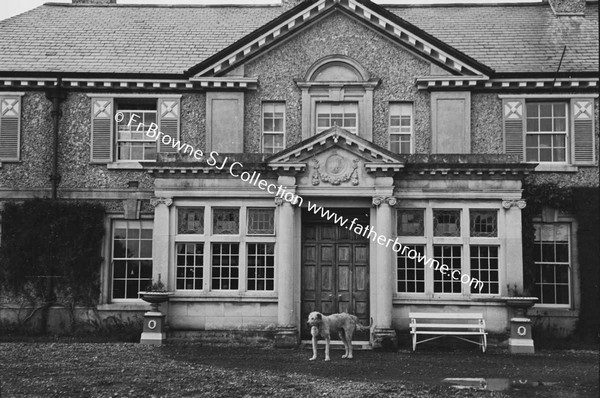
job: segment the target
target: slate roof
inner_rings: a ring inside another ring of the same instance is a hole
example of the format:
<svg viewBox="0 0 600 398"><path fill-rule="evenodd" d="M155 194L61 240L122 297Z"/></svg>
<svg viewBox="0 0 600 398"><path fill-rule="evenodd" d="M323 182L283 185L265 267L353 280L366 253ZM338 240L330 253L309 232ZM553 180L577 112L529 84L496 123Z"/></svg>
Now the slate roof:
<svg viewBox="0 0 600 398"><path fill-rule="evenodd" d="M110 74L154 74L179 75L189 68L230 45L280 15L283 8L276 6L147 6L135 5L97 6L48 3L28 12L0 22L0 72L56 72ZM555 17L548 4L476 6L463 5L404 7L386 7L393 13L500 73L555 72L564 46L568 47L561 68L561 72L598 72L598 2L587 4L585 17Z"/></svg>

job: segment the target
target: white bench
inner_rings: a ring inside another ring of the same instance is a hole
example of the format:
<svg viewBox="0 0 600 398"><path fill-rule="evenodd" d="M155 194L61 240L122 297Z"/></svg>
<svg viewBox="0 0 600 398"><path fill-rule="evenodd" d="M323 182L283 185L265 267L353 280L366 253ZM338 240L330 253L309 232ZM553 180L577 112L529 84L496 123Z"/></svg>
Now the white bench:
<svg viewBox="0 0 600 398"><path fill-rule="evenodd" d="M446 336L450 336L481 346L483 352L486 352L487 340L485 329L485 322L481 313L409 313L410 323L410 333L412 334L413 350L415 352L417 344L419 344ZM416 338L419 335L435 336L420 341ZM477 341L472 339L477 337Z"/></svg>

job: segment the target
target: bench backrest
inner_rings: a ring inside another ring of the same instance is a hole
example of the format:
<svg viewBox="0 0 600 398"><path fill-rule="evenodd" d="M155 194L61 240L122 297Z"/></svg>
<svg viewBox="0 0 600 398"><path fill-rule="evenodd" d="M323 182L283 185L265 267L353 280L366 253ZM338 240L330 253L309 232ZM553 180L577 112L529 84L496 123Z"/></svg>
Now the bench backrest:
<svg viewBox="0 0 600 398"><path fill-rule="evenodd" d="M463 320L478 320L483 319L483 313L446 313L448 312L440 313L430 313L412 312L408 314L410 319L430 319Z"/></svg>

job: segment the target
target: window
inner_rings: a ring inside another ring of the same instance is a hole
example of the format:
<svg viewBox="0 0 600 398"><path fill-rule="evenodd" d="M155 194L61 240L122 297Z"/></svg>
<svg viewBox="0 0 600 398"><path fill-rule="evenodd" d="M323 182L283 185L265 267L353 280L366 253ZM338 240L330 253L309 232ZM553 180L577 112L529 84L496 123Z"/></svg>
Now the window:
<svg viewBox="0 0 600 398"><path fill-rule="evenodd" d="M275 279L274 268L274 243L249 243L247 247L248 285L248 291L270 291L274 290L274 283Z"/></svg>
<svg viewBox="0 0 600 398"><path fill-rule="evenodd" d="M470 248L471 270L471 277L475 278L483 283L481 290L473 289L471 293L478 294L499 294L499 267L498 246L486 246L472 245Z"/></svg>
<svg viewBox="0 0 600 398"><path fill-rule="evenodd" d="M358 125L357 123L358 107L357 103L318 103L316 107L317 119L317 134L334 126L337 126L347 130L354 134L358 134Z"/></svg>
<svg viewBox="0 0 600 398"><path fill-rule="evenodd" d="M157 123L157 118L156 101L144 101L140 100L139 102L123 102L117 101L117 110L122 113L124 117L120 122L116 122L117 148L117 161L130 160L156 160L157 145L156 141L145 133L152 123ZM134 114L134 122L129 123Z"/></svg>
<svg viewBox="0 0 600 398"><path fill-rule="evenodd" d="M178 208L178 219L177 234L204 234L204 207L200 207L198 208Z"/></svg>
<svg viewBox="0 0 600 398"><path fill-rule="evenodd" d="M142 291L152 282L152 245L153 225L152 221L114 221L113 226L112 255L112 299L135 299L139 297L138 292Z"/></svg>
<svg viewBox="0 0 600 398"><path fill-rule="evenodd" d="M497 229L497 210L476 210L470 209L470 235L473 237L496 237L498 232Z"/></svg>
<svg viewBox="0 0 600 398"><path fill-rule="evenodd" d="M135 97L135 98L118 95L114 97L101 97L93 95L91 99L92 116L91 131L91 150L90 157L91 163L110 164L110 168L141 168L139 161L153 161L157 159L157 153L174 153L178 150L172 144L179 141L179 118L180 102L179 97L158 95L159 98ZM157 125L156 130L163 134L152 137L146 134L153 122ZM170 136L171 140L163 140L163 136Z"/></svg>
<svg viewBox="0 0 600 398"><path fill-rule="evenodd" d="M526 107L526 161L537 162L567 162L567 128L568 124L567 111L567 103L557 102L527 102Z"/></svg>
<svg viewBox="0 0 600 398"><path fill-rule="evenodd" d="M412 104L408 103L391 103L390 106L389 132L390 140L390 151L401 154L410 154L411 152L413 128L413 115Z"/></svg>
<svg viewBox="0 0 600 398"><path fill-rule="evenodd" d="M239 285L239 243L212 243L212 290L237 290Z"/></svg>
<svg viewBox="0 0 600 398"><path fill-rule="evenodd" d="M434 236L442 236L457 237L461 235L460 226L460 210L433 210L434 224Z"/></svg>
<svg viewBox="0 0 600 398"><path fill-rule="evenodd" d="M414 250L421 255L425 254L425 245L407 245L407 250L403 252L398 252L397 259L397 289L398 293L425 293L425 265L423 261L418 261L418 258L409 258L408 254L410 250Z"/></svg>
<svg viewBox="0 0 600 398"><path fill-rule="evenodd" d="M557 223L547 224L535 224L534 260L536 265L535 274L535 296L540 298L540 304L568 306L570 303L570 225L565 223Z"/></svg>
<svg viewBox="0 0 600 398"><path fill-rule="evenodd" d="M204 247L204 243L178 243L176 246L176 289L183 290L203 290L203 269Z"/></svg>
<svg viewBox="0 0 600 398"><path fill-rule="evenodd" d="M213 208L213 234L239 234L239 208Z"/></svg>
<svg viewBox="0 0 600 398"><path fill-rule="evenodd" d="M263 152L272 154L279 152L285 148L285 103L265 102L262 109L263 133Z"/></svg>
<svg viewBox="0 0 600 398"><path fill-rule="evenodd" d="M408 200L399 202L399 206L408 205L415 205L423 208L401 208L396 211L398 241L402 242L402 248L396 255L396 277L397 293L405 297L424 297L439 296L450 299L477 294L499 295L502 284L502 240L500 234L498 208L470 208L465 205L459 208L437 208L442 202L435 200ZM446 201L445 205L455 205Z"/></svg>
<svg viewBox="0 0 600 398"><path fill-rule="evenodd" d="M274 234L274 210L267 208L249 208L248 211L248 231L247 229L249 235L269 235Z"/></svg>
<svg viewBox="0 0 600 398"><path fill-rule="evenodd" d="M462 246L456 245L434 245L433 248L434 259L438 261L441 264L447 265L449 269L445 275L440 272L434 272L434 292L439 293L461 293L461 283L460 279L453 279L452 275L454 271L462 272Z"/></svg>
<svg viewBox="0 0 600 398"><path fill-rule="evenodd" d="M398 226L398 235L403 236L423 236L424 232L424 210L402 210L398 210L397 216Z"/></svg>
<svg viewBox="0 0 600 398"><path fill-rule="evenodd" d="M177 206L177 219L174 251L175 289L182 294L208 294L212 291L218 294L245 293L275 292L275 207L266 207L266 203L259 203L262 207L233 206L241 202L231 201L225 202L223 207L203 206L194 205L193 201L183 201L181 206Z"/></svg>

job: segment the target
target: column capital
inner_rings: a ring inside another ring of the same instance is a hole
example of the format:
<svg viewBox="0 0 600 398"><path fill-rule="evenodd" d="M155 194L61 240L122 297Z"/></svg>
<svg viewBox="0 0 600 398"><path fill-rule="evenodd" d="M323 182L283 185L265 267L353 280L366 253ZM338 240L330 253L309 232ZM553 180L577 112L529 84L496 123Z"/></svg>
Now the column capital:
<svg viewBox="0 0 600 398"><path fill-rule="evenodd" d="M150 199L150 203L153 208L155 208L160 205L163 204L169 207L173 204L173 200L174 199L170 198L155 197Z"/></svg>
<svg viewBox="0 0 600 398"><path fill-rule="evenodd" d="M377 207L383 203L385 202L386 203L391 206L395 206L397 202L396 198L394 197L393 197L376 196L372 198L372 202L373 206Z"/></svg>
<svg viewBox="0 0 600 398"><path fill-rule="evenodd" d="M520 209L524 209L526 206L526 201L521 199L522 200L503 200L502 203L503 208L508 209L509 209L513 207L517 207Z"/></svg>

